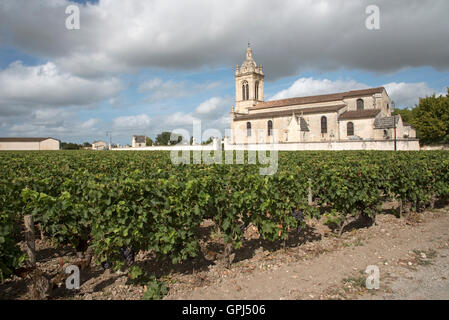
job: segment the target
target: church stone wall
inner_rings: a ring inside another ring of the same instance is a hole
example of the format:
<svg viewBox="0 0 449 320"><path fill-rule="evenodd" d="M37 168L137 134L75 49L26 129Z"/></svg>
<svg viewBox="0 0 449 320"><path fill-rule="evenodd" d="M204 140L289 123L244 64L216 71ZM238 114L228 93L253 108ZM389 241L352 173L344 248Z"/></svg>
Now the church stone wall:
<svg viewBox="0 0 449 320"><path fill-rule="evenodd" d="M351 136L347 136L347 126L350 121L354 124L354 137L357 136L365 140L368 139L374 139L374 117L369 119L365 119L345 120L339 120L340 138L342 140L350 140Z"/></svg>

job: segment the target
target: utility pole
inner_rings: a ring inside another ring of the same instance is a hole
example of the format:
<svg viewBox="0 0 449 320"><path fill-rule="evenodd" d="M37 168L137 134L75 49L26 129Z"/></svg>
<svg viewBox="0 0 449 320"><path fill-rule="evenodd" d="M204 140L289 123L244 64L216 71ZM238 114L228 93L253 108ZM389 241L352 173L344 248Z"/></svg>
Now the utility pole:
<svg viewBox="0 0 449 320"><path fill-rule="evenodd" d="M107 137L109 134L109 150L113 149L112 148L112 139L111 135L112 133L111 131L107 131L106 133Z"/></svg>
<svg viewBox="0 0 449 320"><path fill-rule="evenodd" d="M394 133L394 151L397 151L397 143L396 126L396 116L397 115L393 114ZM395 112L395 104L393 100L392 102L393 112Z"/></svg>

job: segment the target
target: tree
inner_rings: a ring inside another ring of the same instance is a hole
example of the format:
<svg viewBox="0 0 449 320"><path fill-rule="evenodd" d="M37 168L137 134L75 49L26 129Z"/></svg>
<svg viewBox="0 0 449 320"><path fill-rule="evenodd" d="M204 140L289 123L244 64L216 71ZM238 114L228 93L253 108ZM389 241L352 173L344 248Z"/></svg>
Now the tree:
<svg viewBox="0 0 449 320"><path fill-rule="evenodd" d="M78 144L69 142L70 143L65 142L61 142L61 149L64 150L77 150L82 149L83 146Z"/></svg>
<svg viewBox="0 0 449 320"><path fill-rule="evenodd" d="M400 114L404 122L406 122L414 126L417 131L417 136L420 140L420 144L426 144L449 143L449 88L446 96L441 95L437 97L434 95L420 99L418 105L411 109L396 109L394 114Z"/></svg>
<svg viewBox="0 0 449 320"><path fill-rule="evenodd" d="M413 118L413 109L406 108L404 109L395 109L395 112L394 110L393 115L400 115L403 121L410 124L412 122Z"/></svg>
<svg viewBox="0 0 449 320"><path fill-rule="evenodd" d="M419 104L412 110L413 117L410 122L417 130L418 136L423 144L442 143L449 143L449 88L446 96L441 95L437 97L434 95L419 100Z"/></svg>
<svg viewBox="0 0 449 320"><path fill-rule="evenodd" d="M169 141L171 146L172 145L181 142L183 138L181 135L177 135L176 133L177 139L177 141L170 141L170 138L172 133L170 132L163 132L159 134L158 134L156 138L156 144L159 145L169 145Z"/></svg>
<svg viewBox="0 0 449 320"><path fill-rule="evenodd" d="M146 146L153 146L154 142L153 141L150 137L146 137Z"/></svg>
<svg viewBox="0 0 449 320"><path fill-rule="evenodd" d="M84 147L92 147L92 146L89 142L85 142L81 145Z"/></svg>

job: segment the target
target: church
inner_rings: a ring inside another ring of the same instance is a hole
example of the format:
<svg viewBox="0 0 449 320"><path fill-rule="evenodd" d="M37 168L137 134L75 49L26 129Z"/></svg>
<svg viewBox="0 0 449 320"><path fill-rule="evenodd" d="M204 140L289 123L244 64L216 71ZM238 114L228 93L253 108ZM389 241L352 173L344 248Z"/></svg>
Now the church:
<svg viewBox="0 0 449 320"><path fill-rule="evenodd" d="M232 107L231 118L231 136L228 141L228 145L248 145L264 143L276 143L280 145L292 144L291 150L295 150L294 144L298 145L298 150L305 150L334 149L338 150L355 149L374 149L389 150L394 147L394 151L399 144L399 150L419 150L419 143L416 137L416 130L410 125L403 122L400 116L392 116L392 102L385 88L381 87L337 93L269 101L264 101L264 75L262 65L257 65L253 57L252 49L248 46L246 53L246 57L241 66L237 65L235 72L235 107Z"/></svg>

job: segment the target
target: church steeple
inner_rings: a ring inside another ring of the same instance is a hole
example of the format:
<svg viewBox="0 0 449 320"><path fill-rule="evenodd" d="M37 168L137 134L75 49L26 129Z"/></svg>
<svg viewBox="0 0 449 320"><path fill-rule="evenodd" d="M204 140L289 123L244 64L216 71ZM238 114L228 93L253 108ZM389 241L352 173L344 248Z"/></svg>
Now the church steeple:
<svg viewBox="0 0 449 320"><path fill-rule="evenodd" d="M262 66L258 66L253 57L252 49L249 42L248 43L245 59L240 67L237 64L235 73L236 87L236 112L241 113L248 113L248 109L260 102L264 101L264 76Z"/></svg>

